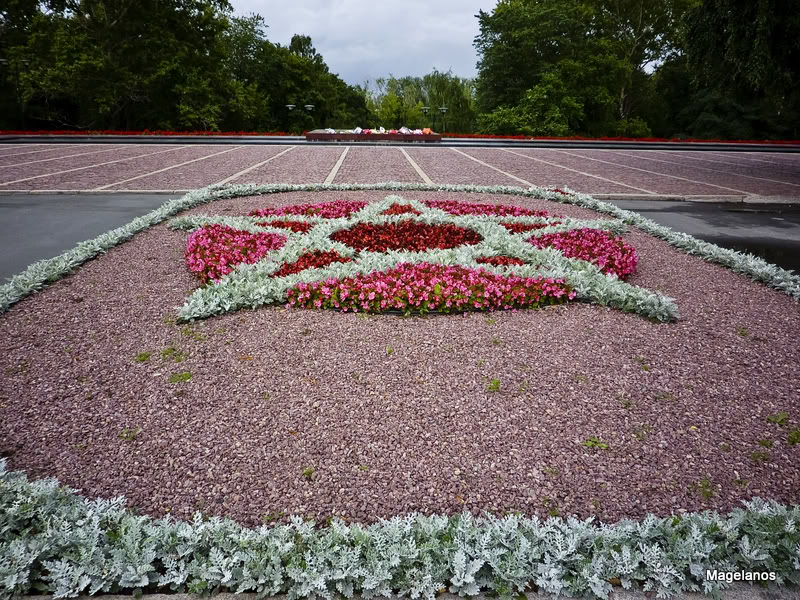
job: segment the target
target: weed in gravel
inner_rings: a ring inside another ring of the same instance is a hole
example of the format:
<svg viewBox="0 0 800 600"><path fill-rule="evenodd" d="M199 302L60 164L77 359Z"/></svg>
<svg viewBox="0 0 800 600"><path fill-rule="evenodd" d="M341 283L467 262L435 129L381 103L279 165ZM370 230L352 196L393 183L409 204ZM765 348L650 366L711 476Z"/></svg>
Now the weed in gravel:
<svg viewBox="0 0 800 600"><path fill-rule="evenodd" d="M786 425L788 421L789 416L787 412L781 411L767 417L767 422L778 425L782 427Z"/></svg>
<svg viewBox="0 0 800 600"><path fill-rule="evenodd" d="M12 375L23 374L29 371L29 364L27 360L22 360L19 364L5 369L5 374L10 376Z"/></svg>
<svg viewBox="0 0 800 600"><path fill-rule="evenodd" d="M738 326L736 330L737 335L741 337L747 337L749 336L749 332L746 328L742 326Z"/></svg>
<svg viewBox="0 0 800 600"><path fill-rule="evenodd" d="M388 345L386 347L386 351L387 355L391 356L392 355L394 351L392 347Z"/></svg>
<svg viewBox="0 0 800 600"><path fill-rule="evenodd" d="M658 392L654 397L655 400L661 402L671 402L676 400L676 396L670 392Z"/></svg>
<svg viewBox="0 0 800 600"><path fill-rule="evenodd" d="M578 374L574 375L573 380L576 383L588 383L589 379L586 375L582 374Z"/></svg>
<svg viewBox="0 0 800 600"><path fill-rule="evenodd" d="M751 453L751 457L754 462L761 463L765 462L769 460L770 456L769 452L765 451L755 451Z"/></svg>
<svg viewBox="0 0 800 600"><path fill-rule="evenodd" d="M500 389L500 383L501 383L499 379L492 379L489 383L487 389L488 392L498 392Z"/></svg>
<svg viewBox="0 0 800 600"><path fill-rule="evenodd" d="M488 317L486 320L487 324L490 325L494 325L498 323L498 319L494 317Z"/></svg>
<svg viewBox="0 0 800 600"><path fill-rule="evenodd" d="M650 366L646 358L642 356L634 356L633 361L640 365L641 369L646 372L650 372Z"/></svg>
<svg viewBox="0 0 800 600"><path fill-rule="evenodd" d="M360 471L364 472L368 471L368 467L369 466L361 464L363 465L359 465L358 468Z"/></svg>
<svg viewBox="0 0 800 600"><path fill-rule="evenodd" d="M542 499L543 506L547 509L547 514L551 517L556 517L560 516L560 512L557 506L553 500L547 496Z"/></svg>
<svg viewBox="0 0 800 600"><path fill-rule="evenodd" d="M763 439L759 440L759 445L766 448L772 448L773 446L773 441L769 439Z"/></svg>
<svg viewBox="0 0 800 600"><path fill-rule="evenodd" d="M195 341L205 341L208 337L208 336L197 331L189 325L187 325L181 329L181 334Z"/></svg>
<svg viewBox="0 0 800 600"><path fill-rule="evenodd" d="M789 445L795 445L800 444L800 429L793 429L787 436L787 441Z"/></svg>
<svg viewBox="0 0 800 600"><path fill-rule="evenodd" d="M486 362L484 359L480 359L476 361L476 366L480 368L481 367L485 366Z"/></svg>
<svg viewBox="0 0 800 600"><path fill-rule="evenodd" d="M307 336L312 334L312 329L308 328L304 328L301 332L301 335Z"/></svg>
<svg viewBox="0 0 800 600"><path fill-rule="evenodd" d="M720 445L720 449L724 452L730 452L731 450L731 445L726 442L722 442Z"/></svg>
<svg viewBox="0 0 800 600"><path fill-rule="evenodd" d="M542 472L547 475L551 477L556 477L560 475L560 470L558 469L559 468L546 466L542 468Z"/></svg>
<svg viewBox="0 0 800 600"><path fill-rule="evenodd" d="M528 391L529 387L529 383L526 381L522 381L519 387L519 392L521 393L525 393Z"/></svg>
<svg viewBox="0 0 800 600"><path fill-rule="evenodd" d="M646 423L644 423L639 426L635 428L633 434L635 438L641 441L645 440L653 430L653 427Z"/></svg>
<svg viewBox="0 0 800 600"><path fill-rule="evenodd" d="M269 524L278 521L285 516L285 512L281 511L274 511L276 512L271 512L263 515L262 520L263 524Z"/></svg>
<svg viewBox="0 0 800 600"><path fill-rule="evenodd" d="M714 497L715 494L711 480L708 478L704 478L690 485L690 489L695 492L699 495L705 500L709 500Z"/></svg>
<svg viewBox="0 0 800 600"><path fill-rule="evenodd" d="M628 410L632 408L633 403L631 399L625 397L623 393L618 393L616 397L623 409Z"/></svg>
<svg viewBox="0 0 800 600"><path fill-rule="evenodd" d="M175 317L171 316L165 316L162 320L163 323L167 325L174 325L177 323L177 319Z"/></svg>
<svg viewBox="0 0 800 600"><path fill-rule="evenodd" d="M142 429L138 427L134 428L127 427L122 429L120 433L120 438L125 441L134 441L138 435L142 432Z"/></svg>
<svg viewBox="0 0 800 600"><path fill-rule="evenodd" d="M302 475L306 480L310 481L315 471L314 467L309 466L304 468L302 472Z"/></svg>
<svg viewBox="0 0 800 600"><path fill-rule="evenodd" d="M169 381L171 383L176 383L187 382L191 380L192 376L191 372L186 371L182 372L174 373L170 376Z"/></svg>
<svg viewBox="0 0 800 600"><path fill-rule="evenodd" d="M88 443L86 442L82 442L84 443L77 443L72 445L72 449L82 451L87 449L88 447Z"/></svg>
<svg viewBox="0 0 800 600"><path fill-rule="evenodd" d="M592 436L582 443L584 446L589 448L596 449L602 449L604 450L609 449L609 445L600 438L595 436Z"/></svg>
<svg viewBox="0 0 800 600"><path fill-rule="evenodd" d="M165 360L171 360L175 362L182 362L187 358L188 354L184 351L174 346L170 346L160 352L161 358Z"/></svg>
<svg viewBox="0 0 800 600"><path fill-rule="evenodd" d="M739 487L745 488L749 485L749 481L746 479L742 479L744 478L737 477L734 481L735 485Z"/></svg>
<svg viewBox="0 0 800 600"><path fill-rule="evenodd" d="M153 352L145 351L143 352L139 352L135 357L135 362L139 362L139 363L148 361L152 353Z"/></svg>
<svg viewBox="0 0 800 600"><path fill-rule="evenodd" d="M504 343L501 339L497 337L493 337L491 340L492 345L497 346L502 346L505 344Z"/></svg>

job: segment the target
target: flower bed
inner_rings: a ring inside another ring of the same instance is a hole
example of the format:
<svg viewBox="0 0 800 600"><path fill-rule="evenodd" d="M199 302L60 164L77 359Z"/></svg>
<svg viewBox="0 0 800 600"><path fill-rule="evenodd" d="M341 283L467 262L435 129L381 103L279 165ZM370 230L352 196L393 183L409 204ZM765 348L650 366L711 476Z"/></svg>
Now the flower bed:
<svg viewBox="0 0 800 600"><path fill-rule="evenodd" d="M523 308L537 308L544 305L562 303L575 297L576 292L562 280L542 277L526 278L498 275L485 270L423 263L414 265L405 263L384 272L375 272L341 280L331 279L310 284L302 283L288 291L288 305L309 308L333 308L356 312L360 310L376 313L394 309L408 313L415 311L422 313L433 310L445 313L475 309L480 310Z"/></svg>
<svg viewBox="0 0 800 600"><path fill-rule="evenodd" d="M193 232L188 238L185 253L186 266L206 284L209 280L216 281L232 271L234 266L241 263L253 264L263 258L269 251L278 249L286 243L286 237L269 233L252 234L221 225L210 225Z"/></svg>
<svg viewBox="0 0 800 600"><path fill-rule="evenodd" d="M187 265L206 283L214 283L196 291L184 307L183 316L194 319L247 306L281 303L309 308L332 308L346 310L421 312L531 308L576 299L612 305L614 294L630 294L633 287L621 282L636 270L636 251L619 237L625 226L615 221L581 221L515 206L448 200L415 201L388 195L383 201L370 203L346 200L255 210L245 217L191 217L175 220L174 226L194 230L186 249ZM646 302L620 303L618 307L654 317ZM278 235L277 231L285 232L287 243L259 236ZM264 249L272 243L275 252ZM268 235L263 229L278 230Z"/></svg>

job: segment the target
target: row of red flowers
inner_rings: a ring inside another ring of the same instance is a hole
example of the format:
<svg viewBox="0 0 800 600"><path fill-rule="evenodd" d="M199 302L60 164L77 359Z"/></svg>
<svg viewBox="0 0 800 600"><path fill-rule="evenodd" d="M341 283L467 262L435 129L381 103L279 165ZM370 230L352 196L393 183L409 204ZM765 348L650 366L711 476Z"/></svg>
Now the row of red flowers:
<svg viewBox="0 0 800 600"><path fill-rule="evenodd" d="M670 138L592 137L573 136L559 137L535 136L455 133L443 132L441 136L453 138L490 139L535 140L597 141L669 142L676 143L723 143L795 145L800 144L800 140L731 140L692 138ZM148 130L138 131L114 130L0 130L0 135L50 135L61 136L74 135L167 136L211 136L287 136L292 134L285 132L263 131L194 131Z"/></svg>
<svg viewBox="0 0 800 600"><path fill-rule="evenodd" d="M413 264L403 263L386 271L374 272L340 280L334 278L309 284L301 283L288 291L288 306L323 309L332 308L348 311L384 312L390 310L398 310L408 314L435 310L446 313L455 311L527 308L538 308L544 305L563 303L575 297L576 292L561 279L537 277L529 278L498 275L485 270L425 263Z"/></svg>

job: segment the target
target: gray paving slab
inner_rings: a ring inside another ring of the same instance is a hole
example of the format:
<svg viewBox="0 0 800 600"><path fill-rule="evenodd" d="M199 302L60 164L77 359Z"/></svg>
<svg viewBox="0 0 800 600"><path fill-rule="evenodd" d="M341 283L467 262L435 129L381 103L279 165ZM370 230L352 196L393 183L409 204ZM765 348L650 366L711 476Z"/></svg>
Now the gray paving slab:
<svg viewBox="0 0 800 600"><path fill-rule="evenodd" d="M22 271L34 262L53 257L73 248L79 242L93 238L109 230L126 224L136 217L143 215L160 206L169 199L180 195L109 194L105 195L96 194L88 195L66 194L49 195L41 194L0 194L0 282Z"/></svg>

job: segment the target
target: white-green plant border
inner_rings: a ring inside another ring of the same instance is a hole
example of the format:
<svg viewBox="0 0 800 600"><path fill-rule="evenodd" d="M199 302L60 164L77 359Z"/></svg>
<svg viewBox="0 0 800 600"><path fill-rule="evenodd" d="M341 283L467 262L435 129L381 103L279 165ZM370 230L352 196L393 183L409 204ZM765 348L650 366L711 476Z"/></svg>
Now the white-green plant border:
<svg viewBox="0 0 800 600"><path fill-rule="evenodd" d="M282 184L260 185L255 184L212 186L191 192L178 199L170 200L157 209L122 226L80 244L59 256L34 263L21 273L12 277L9 282L0 286L0 313L5 312L18 301L69 274L77 267L129 239L134 235L185 210L217 200L235 197L290 192L335 191L431 191L494 194L529 197L580 206L613 216L654 236L687 253L726 267L782 292L800 302L800 276L754 256L723 248L671 230L633 212L620 209L612 204L598 201L586 195L563 188L563 193L539 187L486 186L441 184L425 184L388 182L379 184Z"/></svg>
<svg viewBox="0 0 800 600"><path fill-rule="evenodd" d="M607 598L613 587L609 580L618 579L625 588L656 592L659 598L690 590L718 596L729 584L704 578L706 571L773 573L776 585L800 585L800 506L753 499L726 515L708 512L620 521L612 525L556 516L543 520L518 515L404 515L367 525L333 520L322 528L293 515L288 523L249 529L230 520L196 514L190 522L138 516L126 508L124 498L88 500L50 479L29 482L24 473L7 471L5 458L0 463L0 600L37 592L60 598L105 592L255 592L260 597L287 594L289 599L349 597L358 592L366 599L395 594L430 600L443 588L466 598L487 590L509 599L535 585L542 591L554 594Z"/></svg>
<svg viewBox="0 0 800 600"><path fill-rule="evenodd" d="M270 221L286 220L285 214L263 217L238 217L202 215L179 217L170 221L169 227L191 231L210 224L224 225L254 233L274 233L288 237L284 246L252 264L242 263L218 281L194 291L177 313L181 322L202 319L231 311L287 302L289 290L301 283L350 278L376 271L385 271L403 263L425 263L481 269L500 275L562 279L576 291L578 300L620 309L660 321L669 321L678 318L678 309L672 299L623 282L613 275L604 275L598 267L586 261L568 258L556 249L535 247L526 241L530 237L587 227L622 234L628 228L618 220L586 220L563 217L500 216L467 214L457 216L415 200L391 194L343 217L334 219L309 216L291 217L314 226L307 232L289 232L285 229L267 226ZM381 225L411 220L430 225L452 225L476 232L483 238L479 243L448 249L435 249L423 251L358 252L331 239L332 234L362 224ZM352 260L281 277L272 274L284 264L294 262L308 251L333 251ZM500 255L522 259L528 264L501 266L477 263L479 257ZM535 223L548 226L533 232L511 233L500 222ZM396 203L412 206L419 214L386 215L382 213Z"/></svg>

